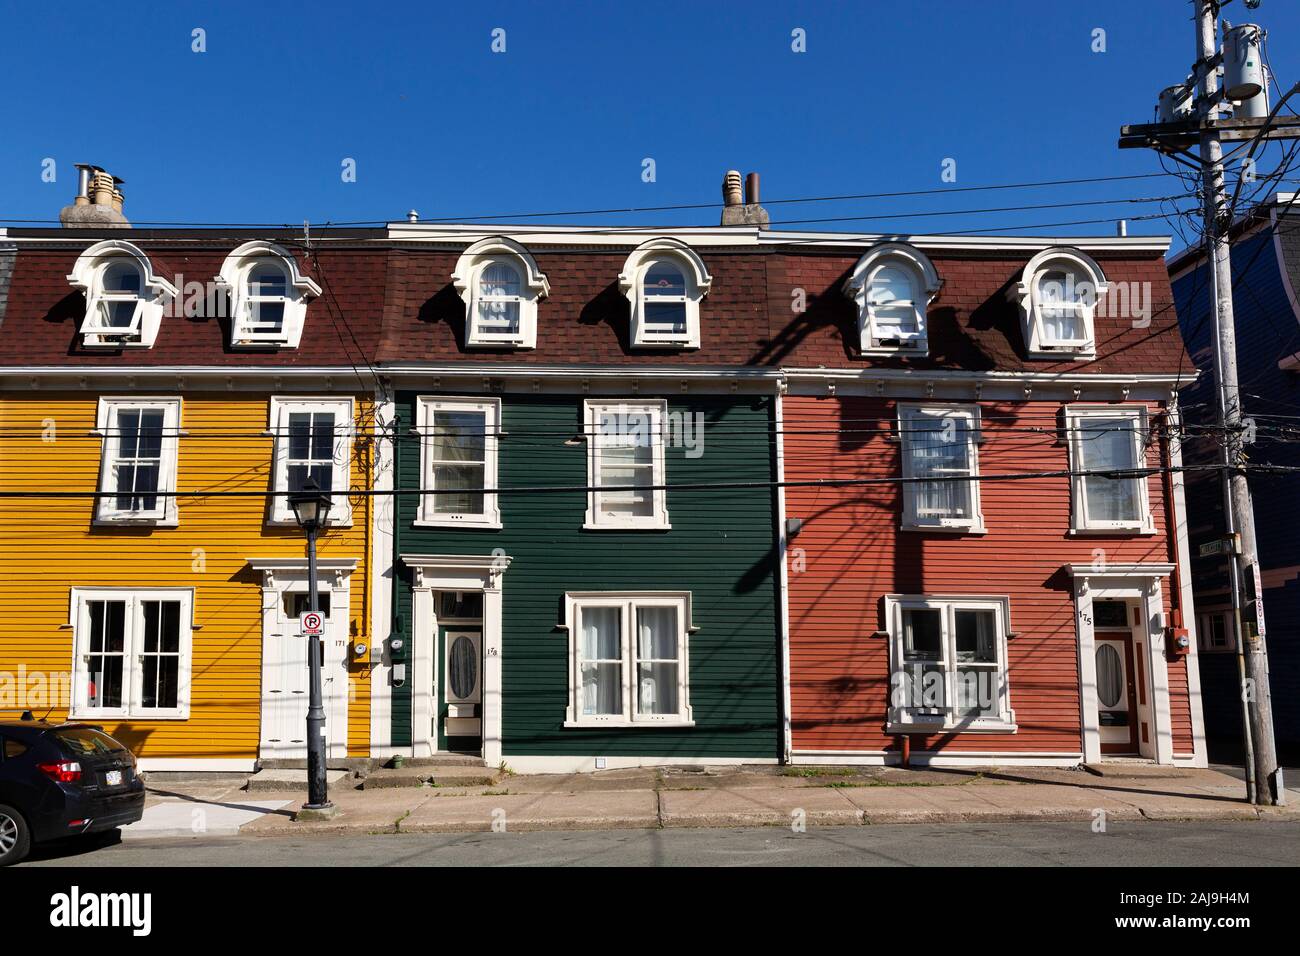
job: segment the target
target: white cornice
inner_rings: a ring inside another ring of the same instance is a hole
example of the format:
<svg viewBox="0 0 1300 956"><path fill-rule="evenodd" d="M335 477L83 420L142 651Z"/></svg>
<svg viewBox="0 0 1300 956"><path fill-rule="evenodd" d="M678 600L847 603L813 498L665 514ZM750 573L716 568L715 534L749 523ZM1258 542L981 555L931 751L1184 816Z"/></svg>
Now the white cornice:
<svg viewBox="0 0 1300 956"><path fill-rule="evenodd" d="M560 226L448 224L397 222L388 224L388 239L404 242L426 242L459 245L495 236L505 236L528 247L567 246L598 246L633 247L656 238L675 238L695 245L748 247L794 245L811 249L837 246L865 248L884 241L900 242L927 249L994 250L1028 251L1063 245L1084 249L1165 253L1172 238L1161 236L1099 237L1095 236L1071 237L927 235L766 230L751 226L591 228Z"/></svg>

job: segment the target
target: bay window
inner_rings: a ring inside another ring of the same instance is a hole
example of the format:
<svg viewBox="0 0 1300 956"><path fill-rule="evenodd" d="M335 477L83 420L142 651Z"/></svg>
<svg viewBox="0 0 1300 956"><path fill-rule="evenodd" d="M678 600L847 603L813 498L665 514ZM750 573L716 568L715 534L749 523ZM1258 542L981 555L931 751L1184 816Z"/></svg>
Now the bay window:
<svg viewBox="0 0 1300 956"><path fill-rule="evenodd" d="M629 593L571 592L565 595L566 627L570 634L570 690L566 726L690 725L688 650L691 604L689 592L633 592Z"/></svg>
<svg viewBox="0 0 1300 956"><path fill-rule="evenodd" d="M889 595L885 598L887 628L890 638L891 678L889 721L892 730L921 733L930 730L1014 730L1014 715L1010 708L1007 674L1006 639L1009 626L1009 600L1004 598Z"/></svg>

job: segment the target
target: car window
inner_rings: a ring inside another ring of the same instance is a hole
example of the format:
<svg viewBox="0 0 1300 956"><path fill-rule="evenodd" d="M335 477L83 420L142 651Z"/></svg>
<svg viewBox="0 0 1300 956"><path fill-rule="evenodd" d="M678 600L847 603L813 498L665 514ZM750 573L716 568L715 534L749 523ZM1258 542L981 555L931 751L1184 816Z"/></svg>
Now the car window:
<svg viewBox="0 0 1300 956"><path fill-rule="evenodd" d="M0 750L0 760L18 757L27 751L28 747L16 740L8 738L0 738L3 742L3 746Z"/></svg>
<svg viewBox="0 0 1300 956"><path fill-rule="evenodd" d="M56 736L68 752L74 755L93 755L125 751L125 747L104 733L88 728L66 728L55 731Z"/></svg>

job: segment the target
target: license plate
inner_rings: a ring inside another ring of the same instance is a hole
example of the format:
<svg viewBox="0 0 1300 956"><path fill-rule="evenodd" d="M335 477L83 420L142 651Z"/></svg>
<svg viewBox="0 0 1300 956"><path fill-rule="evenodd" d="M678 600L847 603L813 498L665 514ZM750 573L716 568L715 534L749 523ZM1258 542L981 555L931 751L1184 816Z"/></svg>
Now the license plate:
<svg viewBox="0 0 1300 956"><path fill-rule="evenodd" d="M109 786L117 786L122 784L123 775L121 770L112 770L106 772L105 784Z"/></svg>

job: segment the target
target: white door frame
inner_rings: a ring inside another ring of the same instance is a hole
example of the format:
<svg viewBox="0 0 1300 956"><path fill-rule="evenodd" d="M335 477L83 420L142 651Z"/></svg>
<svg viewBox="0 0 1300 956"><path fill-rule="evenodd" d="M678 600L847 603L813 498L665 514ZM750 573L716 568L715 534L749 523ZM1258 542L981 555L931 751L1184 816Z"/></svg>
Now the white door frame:
<svg viewBox="0 0 1300 956"><path fill-rule="evenodd" d="M483 591L482 641L483 663L481 682L483 757L488 766L496 766L502 761L502 700L501 696L503 576L512 559L499 549L491 555L449 555L403 554L400 559L413 572L411 639L414 643L414 656L411 662L413 757L434 755L437 745L433 726L437 689L434 684L434 666L437 649L437 619L434 592L443 591Z"/></svg>
<svg viewBox="0 0 1300 956"><path fill-rule="evenodd" d="M1136 599L1147 625L1144 643L1146 689L1151 707L1154 729L1154 758L1158 764L1173 764L1173 747L1164 628L1165 624L1161 580L1174 570L1173 564L1109 564L1099 561L1093 564L1071 564L1066 567L1073 578L1080 682L1080 707L1085 762L1098 762L1102 759L1096 688L1095 645L1092 604L1094 599ZM1139 650L1134 644L1135 667Z"/></svg>
<svg viewBox="0 0 1300 956"><path fill-rule="evenodd" d="M325 657L327 662L340 655L344 665L345 682L343 692L326 700L327 760L339 760L347 757L348 735L348 707L350 691L347 665L350 659L350 578L358 563L358 558L317 560L318 588L330 592L330 639L345 641L342 655L331 654L327 647ZM299 558L249 558L248 566L262 575L261 604L262 630L262 669L259 720L259 756L263 737L262 723L270 666L264 649L272 637L279 636L285 623L280 620L286 595L308 592L308 568L306 556Z"/></svg>

